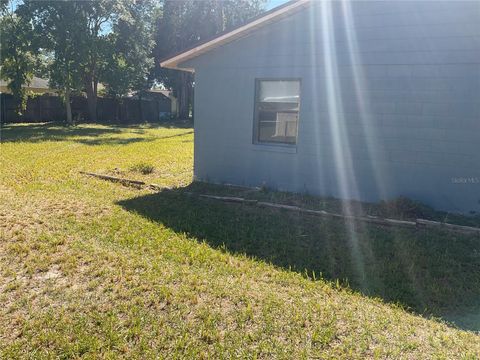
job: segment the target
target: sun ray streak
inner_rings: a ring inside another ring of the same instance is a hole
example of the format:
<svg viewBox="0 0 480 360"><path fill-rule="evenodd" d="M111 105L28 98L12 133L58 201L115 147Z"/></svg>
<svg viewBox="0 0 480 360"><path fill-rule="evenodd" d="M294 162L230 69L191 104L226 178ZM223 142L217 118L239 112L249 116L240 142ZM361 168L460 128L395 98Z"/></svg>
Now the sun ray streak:
<svg viewBox="0 0 480 360"><path fill-rule="evenodd" d="M356 32L355 19L353 14L351 1L343 0L341 3L343 26L347 38L348 54L351 66L356 100L359 106L359 118L368 155L371 162L374 158L381 150L377 141L379 140L374 121L372 117L372 111L370 99L368 92L368 86L367 78L361 65L361 60ZM373 166L372 171L374 179L374 187L378 198L382 199L386 199L387 195L386 188L386 180L384 175L380 168Z"/></svg>
<svg viewBox="0 0 480 360"><path fill-rule="evenodd" d="M343 211L348 215L352 215L353 211L348 200L358 198L358 191L353 169L351 146L345 126L344 109L338 66L337 52L335 40L335 30L333 20L332 2L327 1L320 2L320 10L323 51L323 63L328 113L328 127L332 143L334 158L332 159L337 182L336 186L340 194L340 198L345 199L343 203ZM355 229L356 224L351 220L346 220L346 225L350 244L352 260L357 273L361 288L365 290L365 272L364 261Z"/></svg>

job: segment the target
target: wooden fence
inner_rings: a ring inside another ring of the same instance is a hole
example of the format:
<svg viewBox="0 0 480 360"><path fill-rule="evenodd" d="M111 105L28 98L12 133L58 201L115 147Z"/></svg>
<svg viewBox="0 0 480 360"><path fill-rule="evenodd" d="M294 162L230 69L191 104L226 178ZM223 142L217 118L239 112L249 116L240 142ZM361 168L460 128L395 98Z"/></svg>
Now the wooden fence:
<svg viewBox="0 0 480 360"><path fill-rule="evenodd" d="M170 99L166 97L162 98L161 97L150 100L143 100L129 98L119 99L103 98L99 97L97 101L97 122L102 123L122 123L122 124L160 121L163 116L170 114L171 108ZM65 106L61 98L57 96L47 95L36 96L28 99L26 110L20 115L15 112L15 104L12 95L6 94L0 94L0 123L32 122L42 122L53 121L62 122L66 120L66 115ZM88 110L86 97L72 97L72 114L76 122L84 122L88 121Z"/></svg>

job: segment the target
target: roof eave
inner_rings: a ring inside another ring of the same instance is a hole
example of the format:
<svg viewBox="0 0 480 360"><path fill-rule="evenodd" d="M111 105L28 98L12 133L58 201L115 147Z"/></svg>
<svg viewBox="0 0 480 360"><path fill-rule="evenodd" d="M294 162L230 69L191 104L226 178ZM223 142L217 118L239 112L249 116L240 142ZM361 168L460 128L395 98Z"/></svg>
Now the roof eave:
<svg viewBox="0 0 480 360"><path fill-rule="evenodd" d="M167 65L166 61L162 62L160 64L161 67L171 69L184 71L193 73L195 72L194 68L187 68L179 67L177 62L173 63L170 63L170 61Z"/></svg>
<svg viewBox="0 0 480 360"><path fill-rule="evenodd" d="M298 0L288 5L279 7L277 11L273 11L231 31L230 31L211 40L194 47L170 58L163 60L160 64L161 67L191 72L194 72L194 68L188 67L178 67L181 63L189 60L207 52L217 47L233 41L247 35L251 32L270 23L286 16L291 12L304 6L310 2L310 0Z"/></svg>

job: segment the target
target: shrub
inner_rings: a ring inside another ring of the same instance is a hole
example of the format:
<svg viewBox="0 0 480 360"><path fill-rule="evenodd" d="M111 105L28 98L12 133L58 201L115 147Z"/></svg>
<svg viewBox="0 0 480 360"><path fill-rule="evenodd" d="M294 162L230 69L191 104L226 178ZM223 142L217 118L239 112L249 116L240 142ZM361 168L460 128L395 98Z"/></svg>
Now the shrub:
<svg viewBox="0 0 480 360"><path fill-rule="evenodd" d="M430 207L418 201L413 200L402 196L392 200L380 202L379 207L380 212L383 216L388 217L406 219L415 219L420 218L427 219L431 219L435 218L435 211Z"/></svg>
<svg viewBox="0 0 480 360"><path fill-rule="evenodd" d="M132 166L130 168L131 171L138 172L145 175L150 174L154 172L154 166L148 163L142 162L138 162L140 163L135 164Z"/></svg>

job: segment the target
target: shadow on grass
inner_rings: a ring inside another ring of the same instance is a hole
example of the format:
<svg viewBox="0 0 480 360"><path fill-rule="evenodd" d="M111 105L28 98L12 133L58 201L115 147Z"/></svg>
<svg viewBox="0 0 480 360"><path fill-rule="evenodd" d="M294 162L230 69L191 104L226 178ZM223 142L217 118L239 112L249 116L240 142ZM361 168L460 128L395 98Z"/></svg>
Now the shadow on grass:
<svg viewBox="0 0 480 360"><path fill-rule="evenodd" d="M119 145L140 142L153 141L160 137L132 137L128 138L112 137L94 138L100 136L120 134L126 130L139 135L144 134L146 129L161 128L165 128L192 129L192 123L183 121L177 123L171 122L158 124L120 125L108 125L100 126L93 124L84 124L81 126L64 126L59 123L25 124L18 125L12 124L2 125L0 132L0 136L1 142L26 142L61 141L73 141L88 145ZM186 135L180 133L179 135L167 136L163 138ZM193 133L191 130L188 134Z"/></svg>
<svg viewBox="0 0 480 360"><path fill-rule="evenodd" d="M115 137L110 137L106 138L84 139L76 139L73 141L86 145L92 145L90 146L99 145L124 145L141 142L151 142L157 139L154 137L131 137L127 138Z"/></svg>
<svg viewBox="0 0 480 360"><path fill-rule="evenodd" d="M51 123L44 123L46 124L10 125L3 125L1 129L1 136L2 142L31 142L54 141L65 141L77 137L92 137L110 134L120 133L122 129L114 127L96 127L92 126L74 127L62 126L61 124Z"/></svg>
<svg viewBox="0 0 480 360"><path fill-rule="evenodd" d="M304 215L293 212L258 207L254 205L234 204L199 198L185 193L189 187L172 191L165 191L118 202L122 207L166 226L177 232L184 233L215 248L225 247L230 253L241 253L270 262L274 265L331 281L339 281L362 293L406 306L418 313L432 315L454 321L470 311L478 311L480 295L480 240L477 235L472 237L441 231L433 231L391 228L354 223L352 236L343 220ZM480 324L469 324L459 320L456 325L473 330L480 330ZM448 314L460 314L455 317Z"/></svg>
<svg viewBox="0 0 480 360"><path fill-rule="evenodd" d="M145 137L134 137L124 138L116 137L102 138L88 139L84 139L74 140L80 143L87 145L124 145L139 142L149 142L157 140L174 138L184 136L189 134L193 134L193 131L188 131L180 134L165 136L153 137L155 136Z"/></svg>

